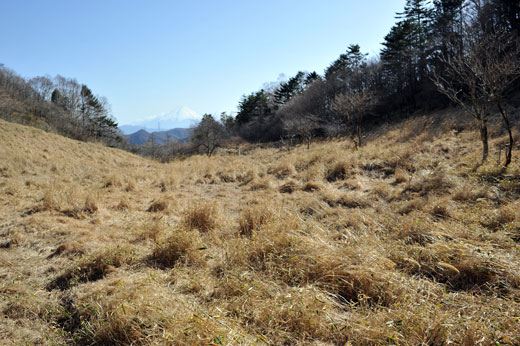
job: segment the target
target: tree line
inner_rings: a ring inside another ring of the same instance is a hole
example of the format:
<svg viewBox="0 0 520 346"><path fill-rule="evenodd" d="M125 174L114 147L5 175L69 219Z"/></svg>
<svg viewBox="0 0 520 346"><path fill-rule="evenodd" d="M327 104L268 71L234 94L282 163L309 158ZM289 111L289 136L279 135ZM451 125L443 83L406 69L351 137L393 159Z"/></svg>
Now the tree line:
<svg viewBox="0 0 520 346"><path fill-rule="evenodd" d="M111 107L106 97L95 95L89 87L84 84L80 84L76 79L68 78L58 75L53 78L46 76L39 76L28 79L23 78L13 71L0 64L0 117L7 120L38 127L64 135L71 138L85 141L90 140L100 141L112 146L123 146L124 140L118 130L118 125L111 113Z"/></svg>
<svg viewBox="0 0 520 346"><path fill-rule="evenodd" d="M289 79L274 86L268 86L242 97L238 104L238 112L233 116L223 113L221 117L219 133L228 134L214 137L239 136L250 142L264 142L295 138L310 144L312 138L317 136L350 135L357 148L362 145L363 130L380 122L392 121L420 110L433 110L457 104L473 116L480 131L483 149L482 161L486 160L488 153L487 123L493 114L499 113L510 136L505 165L510 164L514 140L511 129L512 125L506 101L519 87L520 65L520 2L508 0L407 0L404 10L396 16L397 21L384 38L383 47L378 57L368 58L359 45L351 44L321 75L315 72L299 72ZM210 115L206 115L201 127L218 122ZM194 142L200 141L200 136L194 136Z"/></svg>

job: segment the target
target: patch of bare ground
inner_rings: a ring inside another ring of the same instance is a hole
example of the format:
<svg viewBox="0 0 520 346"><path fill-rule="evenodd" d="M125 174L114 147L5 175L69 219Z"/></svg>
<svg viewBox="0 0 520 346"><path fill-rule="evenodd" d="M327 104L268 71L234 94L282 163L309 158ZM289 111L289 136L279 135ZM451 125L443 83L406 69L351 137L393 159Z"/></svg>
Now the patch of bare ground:
<svg viewBox="0 0 520 346"><path fill-rule="evenodd" d="M475 170L479 149L478 134L433 114L404 122L396 129L380 129L356 152L348 141L334 140L286 150L249 147L245 154L218 153L212 157L196 156L164 164L92 143L82 143L23 126L0 121L0 332L5 344L78 345L261 345L358 345L520 344L518 320L520 316L520 235L519 166L516 160L504 171L492 160Z"/></svg>

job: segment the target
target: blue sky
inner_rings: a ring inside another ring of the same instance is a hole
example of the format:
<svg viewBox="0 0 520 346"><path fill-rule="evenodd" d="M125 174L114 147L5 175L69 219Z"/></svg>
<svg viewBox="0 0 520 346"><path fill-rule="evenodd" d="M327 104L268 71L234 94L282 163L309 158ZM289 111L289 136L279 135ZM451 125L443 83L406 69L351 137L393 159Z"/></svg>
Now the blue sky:
<svg viewBox="0 0 520 346"><path fill-rule="evenodd" d="M0 62L25 77L49 74L76 78L80 82L88 85L95 93L106 96L112 105L113 114L122 125L140 118L169 111L182 104L200 113L234 112L241 95L260 89L265 82L275 81L281 73L292 77L298 70L323 72L325 68L343 52L349 44L358 43L364 52L374 55L379 52L383 39L395 21L395 12L401 12L406 0L259 0L255 1L241 0L126 1L112 0L97 1L55 0L0 0Z"/></svg>

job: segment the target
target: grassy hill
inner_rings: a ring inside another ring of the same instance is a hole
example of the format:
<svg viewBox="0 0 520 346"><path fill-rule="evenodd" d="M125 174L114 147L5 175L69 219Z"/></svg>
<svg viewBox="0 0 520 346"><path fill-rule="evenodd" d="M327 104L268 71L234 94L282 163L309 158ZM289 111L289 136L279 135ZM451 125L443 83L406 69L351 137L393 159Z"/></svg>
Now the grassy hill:
<svg viewBox="0 0 520 346"><path fill-rule="evenodd" d="M328 141L287 151L279 149L253 149L245 155L198 156L163 164L99 145L76 141L0 120L0 331L4 345L39 344L119 345L184 344L273 344L355 345L362 344L520 344L520 167L517 160L503 173L491 157L487 165L474 170L481 153L477 133L449 121L435 122L439 117L418 117L387 130L381 129L357 152L348 141Z"/></svg>

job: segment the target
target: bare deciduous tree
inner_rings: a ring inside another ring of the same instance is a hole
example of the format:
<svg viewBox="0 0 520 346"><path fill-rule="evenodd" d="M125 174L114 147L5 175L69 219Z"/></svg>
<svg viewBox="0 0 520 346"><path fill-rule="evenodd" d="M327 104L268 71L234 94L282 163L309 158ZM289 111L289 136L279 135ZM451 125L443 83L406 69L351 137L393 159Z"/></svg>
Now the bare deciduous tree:
<svg viewBox="0 0 520 346"><path fill-rule="evenodd" d="M512 134L506 105L503 100L504 94L512 82L520 76L519 43L505 33L491 33L480 35L469 31L464 38L467 46L463 55L452 56L444 56L440 58L444 64L444 71L436 71L433 75L433 80L440 92L457 104L473 116L478 125L483 148L482 155L482 164L486 161L489 152L488 143L488 121L495 108L499 110L509 135L509 144L506 153L506 166L510 163L514 141Z"/></svg>
<svg viewBox="0 0 520 346"><path fill-rule="evenodd" d="M8 94L5 90L0 89L0 109L3 109L6 105L7 107L9 95Z"/></svg>
<svg viewBox="0 0 520 346"><path fill-rule="evenodd" d="M46 76L37 76L29 80L29 83L34 89L38 94L39 99L43 101L50 101L52 93L55 87L50 77Z"/></svg>
<svg viewBox="0 0 520 346"><path fill-rule="evenodd" d="M315 135L317 130L320 126L320 118L312 114L292 114L292 116L283 119L283 125L288 134L291 138L296 136L300 136L306 141L307 145L307 149L310 149L310 146L312 139Z"/></svg>
<svg viewBox="0 0 520 346"><path fill-rule="evenodd" d="M337 95L333 101L332 108L341 118L348 128L356 148L356 151L362 144L362 136L361 125L364 118L376 102L376 98L374 94L366 89L361 91L355 91Z"/></svg>
<svg viewBox="0 0 520 346"><path fill-rule="evenodd" d="M200 123L194 128L191 136L191 140L195 145L204 150L208 157L212 155L216 148L220 146L222 142L226 135L224 126L215 120L211 114L205 114L202 119Z"/></svg>
<svg viewBox="0 0 520 346"><path fill-rule="evenodd" d="M283 129L291 139L298 136L305 139L308 148L310 148L310 144L314 136L332 132L331 129L334 125L327 121L326 115L327 113L327 100L326 95L327 89L324 80L317 79L312 82L302 94L296 95L281 107L277 114L280 116Z"/></svg>

